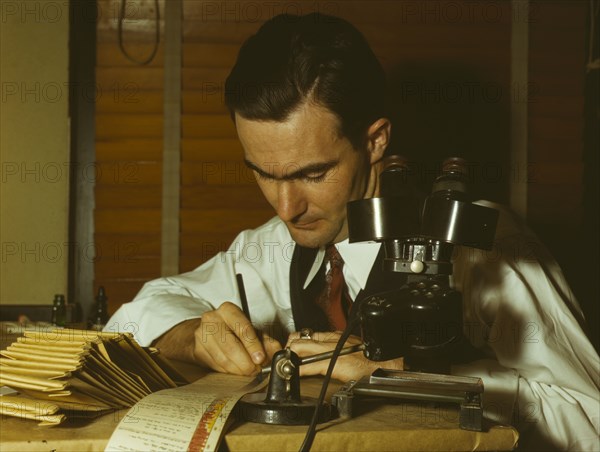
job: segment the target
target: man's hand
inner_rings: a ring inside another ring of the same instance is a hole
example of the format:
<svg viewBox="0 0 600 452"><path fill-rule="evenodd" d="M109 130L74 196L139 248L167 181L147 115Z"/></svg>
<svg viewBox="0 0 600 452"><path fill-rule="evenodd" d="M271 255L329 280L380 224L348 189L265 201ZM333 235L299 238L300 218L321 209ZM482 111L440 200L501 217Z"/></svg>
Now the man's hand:
<svg viewBox="0 0 600 452"><path fill-rule="evenodd" d="M365 376L369 375L375 370L380 367L397 370L403 370L403 358L380 362L370 361L360 352L355 353L338 357L332 375L333 378L341 381L357 380ZM320 332L312 333L312 339L300 338L300 333L296 332L291 334L288 339L287 346L301 357L308 356L333 350L341 335L341 332ZM300 376L319 375L325 375L329 365L330 359L300 366ZM359 344L363 341L357 336L350 336L344 346L346 347Z"/></svg>
<svg viewBox="0 0 600 452"><path fill-rule="evenodd" d="M211 368L219 372L230 373L240 375L249 375L257 373L263 365L269 362L275 352L281 349L279 342L265 334L259 339L255 330L240 308L233 303L225 302L218 309L204 313L201 319L194 319L183 322L170 330L158 339L156 345L166 357L197 363Z"/></svg>

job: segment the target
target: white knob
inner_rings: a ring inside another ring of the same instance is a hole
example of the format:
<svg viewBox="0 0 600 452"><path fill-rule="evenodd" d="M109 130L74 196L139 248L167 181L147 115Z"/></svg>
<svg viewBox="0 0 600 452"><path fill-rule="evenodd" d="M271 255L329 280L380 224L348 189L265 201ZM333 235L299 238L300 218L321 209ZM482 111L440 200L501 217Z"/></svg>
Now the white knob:
<svg viewBox="0 0 600 452"><path fill-rule="evenodd" d="M410 268L413 273L421 273L424 269L424 265L422 261L417 260L413 260L410 265Z"/></svg>

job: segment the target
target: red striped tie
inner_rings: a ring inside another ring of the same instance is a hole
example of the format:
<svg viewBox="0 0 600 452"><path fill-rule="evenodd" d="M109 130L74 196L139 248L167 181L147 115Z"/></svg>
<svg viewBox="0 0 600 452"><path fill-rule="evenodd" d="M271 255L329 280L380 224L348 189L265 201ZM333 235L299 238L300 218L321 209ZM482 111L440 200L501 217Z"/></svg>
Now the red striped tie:
<svg viewBox="0 0 600 452"><path fill-rule="evenodd" d="M326 249L326 258L331 265L326 275L326 285L319 297L317 303L326 314L331 328L334 330L344 330L346 326L346 313L350 303L348 298L347 291L342 269L344 263L339 253L334 245L329 245Z"/></svg>

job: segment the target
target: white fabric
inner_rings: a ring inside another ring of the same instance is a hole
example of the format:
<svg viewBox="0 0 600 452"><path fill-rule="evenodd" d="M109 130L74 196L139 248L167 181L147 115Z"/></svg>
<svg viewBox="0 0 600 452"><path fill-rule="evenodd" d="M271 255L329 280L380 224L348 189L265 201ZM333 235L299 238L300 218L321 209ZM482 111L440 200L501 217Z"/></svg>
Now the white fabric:
<svg viewBox="0 0 600 452"><path fill-rule="evenodd" d="M485 383L484 406L487 418L517 426L522 436L521 445L535 448L548 447L564 450L600 450L599 358L578 324L581 312L558 266L531 232L507 211L503 210L500 217L494 251L484 251L459 247L455 248L453 285L463 293L465 332L473 344L484 351L489 358L453 368L453 374L480 376ZM192 272L147 283L133 301L122 306L109 321L106 330L132 331L141 345L147 345L180 322L198 317L228 300L241 306L235 278L236 272L243 275L253 323L267 332L270 325L279 325L290 333L294 328L290 300L289 273L294 244L284 223L275 218L259 228L242 232L227 251L219 254ZM380 245L375 243L350 244L346 241L337 245L345 262L344 272L351 297L355 296L364 286ZM324 255L320 252L308 280L313 277Z"/></svg>
<svg viewBox="0 0 600 452"><path fill-rule="evenodd" d="M344 262L342 269L350 298L354 301L359 291L365 288L371 270L379 252L381 245L380 243L373 242L355 243L351 245L347 239L335 245ZM304 290L307 287L317 274L325 257L325 248L319 249L319 251L303 285ZM326 266L326 271L329 270L330 265L328 262Z"/></svg>

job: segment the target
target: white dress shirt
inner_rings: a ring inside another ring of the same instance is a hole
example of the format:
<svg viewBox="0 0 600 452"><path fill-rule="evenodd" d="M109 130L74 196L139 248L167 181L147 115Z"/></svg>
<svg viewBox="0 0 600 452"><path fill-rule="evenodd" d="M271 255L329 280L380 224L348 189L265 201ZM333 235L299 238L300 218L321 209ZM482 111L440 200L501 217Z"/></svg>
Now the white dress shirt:
<svg viewBox="0 0 600 452"><path fill-rule="evenodd" d="M461 247L455 247L452 285L463 294L465 334L489 358L452 368L453 374L479 376L484 382L484 413L489 419L517 426L522 437L520 443L525 447L579 450L600 450L599 357L577 323L583 315L558 266L531 232L507 210L501 210L493 252ZM241 307L235 273L243 274L253 324L267 332L273 324L289 332L294 330L290 296L289 274L294 243L284 223L276 217L257 229L244 231L236 238L227 252L220 253L194 271L176 276L157 279L146 284L132 302L122 305L104 329L110 331L131 331L142 345L146 346L180 322L197 317L228 300ZM345 263L343 269L350 296L354 299L364 287L380 247L378 243L349 244L347 240L336 245ZM308 275L306 285L314 277L324 259L324 250L320 250Z"/></svg>

